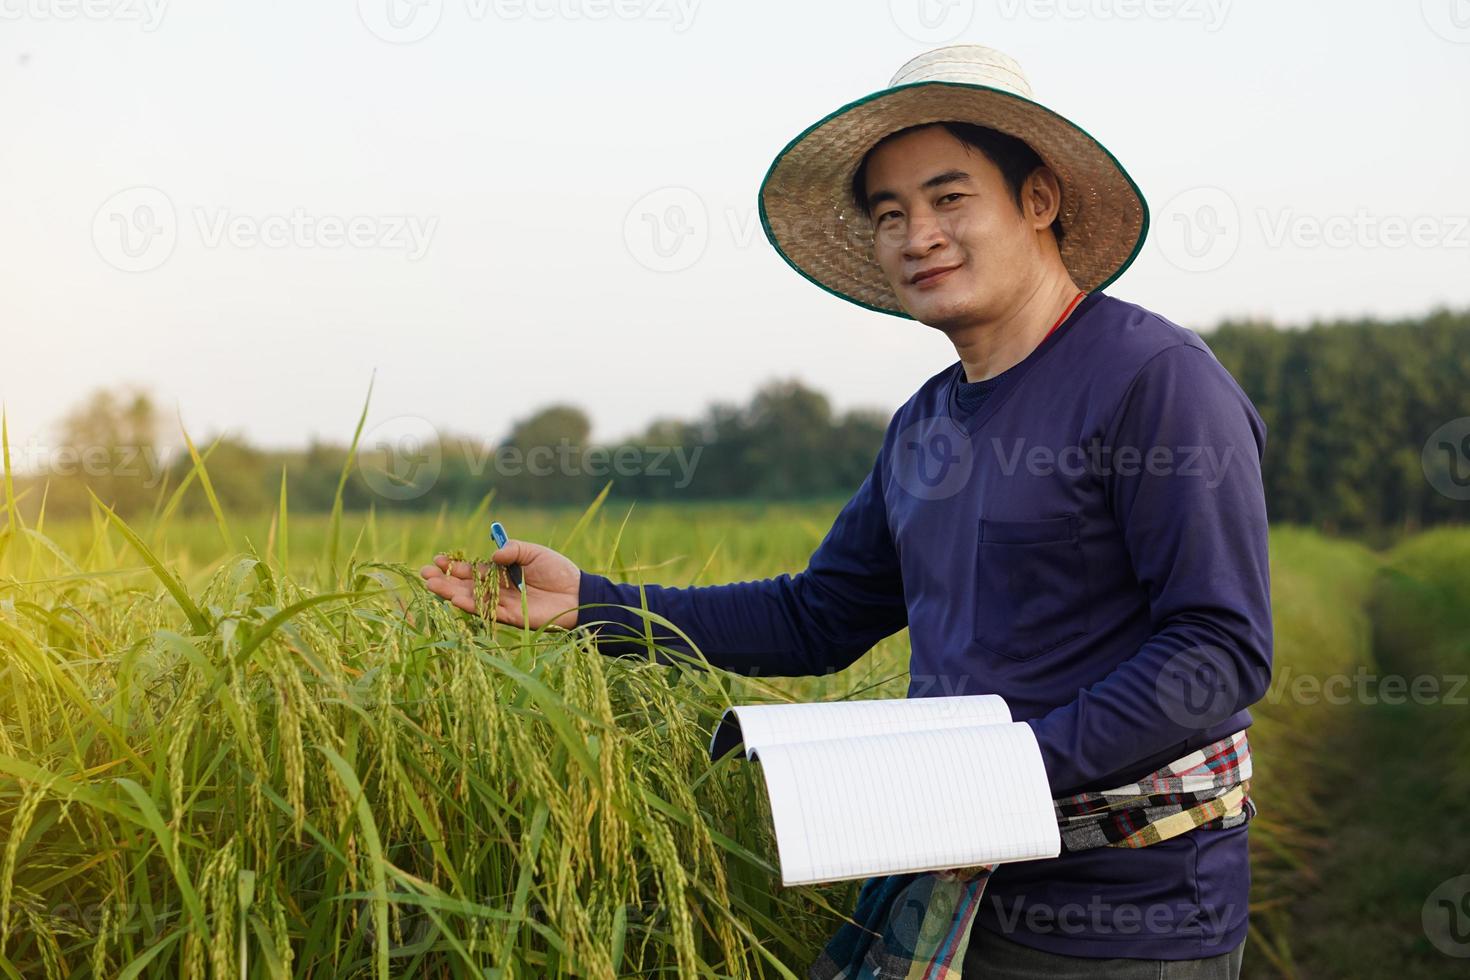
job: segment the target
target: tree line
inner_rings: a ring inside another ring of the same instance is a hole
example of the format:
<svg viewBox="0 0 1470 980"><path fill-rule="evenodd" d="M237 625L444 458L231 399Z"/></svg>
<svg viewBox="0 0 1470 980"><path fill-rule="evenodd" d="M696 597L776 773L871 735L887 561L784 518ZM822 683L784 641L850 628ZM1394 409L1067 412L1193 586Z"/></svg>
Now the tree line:
<svg viewBox="0 0 1470 980"><path fill-rule="evenodd" d="M577 405L555 403L514 422L497 442L481 435L435 432L419 419L367 428L349 467L349 444L314 442L301 449L269 450L228 434L195 440L221 506L233 513L265 512L276 505L284 473L292 511L329 511L344 467L349 474L342 490L345 507L418 510L472 506L493 489L502 503L583 506L609 482L615 497L644 500L788 500L846 498L870 470L891 412L876 408L836 412L827 396L791 379L763 385L746 404L714 403L695 419L659 419L631 437L602 445L591 439L592 421ZM1397 530L1465 519L1470 497L1470 311L1436 310L1423 317L1393 321L1365 319L1289 328L1262 321L1227 321L1202 337L1256 405L1268 427L1264 477L1271 520L1314 525L1330 532ZM164 452L165 423L150 393L133 388L97 391L66 415L34 474L15 476L23 513L34 515L44 494L48 518L86 514L90 489L126 518L156 511L195 467L189 452ZM179 500L179 511L205 513L210 505L197 480Z"/></svg>

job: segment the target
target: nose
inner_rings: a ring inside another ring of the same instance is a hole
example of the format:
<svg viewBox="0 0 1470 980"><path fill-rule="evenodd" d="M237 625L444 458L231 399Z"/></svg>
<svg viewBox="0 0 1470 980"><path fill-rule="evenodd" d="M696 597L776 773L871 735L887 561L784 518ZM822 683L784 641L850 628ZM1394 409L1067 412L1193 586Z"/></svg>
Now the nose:
<svg viewBox="0 0 1470 980"><path fill-rule="evenodd" d="M918 209L907 222L903 249L904 257L912 259L921 259L937 247L943 248L947 241L947 236L940 222L938 215L926 209Z"/></svg>

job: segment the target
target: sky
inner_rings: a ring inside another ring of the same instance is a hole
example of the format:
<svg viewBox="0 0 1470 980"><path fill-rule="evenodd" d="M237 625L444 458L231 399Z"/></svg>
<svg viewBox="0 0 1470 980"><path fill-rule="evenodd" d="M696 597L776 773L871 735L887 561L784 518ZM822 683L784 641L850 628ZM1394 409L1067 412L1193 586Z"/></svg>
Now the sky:
<svg viewBox="0 0 1470 980"><path fill-rule="evenodd" d="M894 409L956 354L938 330L841 302L793 272L766 241L756 216L756 191L773 158L795 134L841 105L880 89L909 57L946 43L986 43L1018 59L1040 100L1085 128L1123 163L1148 198L1153 225L1140 258L1107 291L1203 333L1226 317L1264 317L1285 325L1368 314L1397 318L1470 301L1470 1L1176 0L345 0L172 3L168 0L0 0L0 391L19 468L47 453L62 414L100 386L143 385L196 440L223 431L271 448L349 440L372 381L370 428L412 420L493 440L538 407L562 401L587 410L599 441L629 436L657 417L695 418L712 401L745 402L764 381L794 377L830 395L835 407Z"/></svg>

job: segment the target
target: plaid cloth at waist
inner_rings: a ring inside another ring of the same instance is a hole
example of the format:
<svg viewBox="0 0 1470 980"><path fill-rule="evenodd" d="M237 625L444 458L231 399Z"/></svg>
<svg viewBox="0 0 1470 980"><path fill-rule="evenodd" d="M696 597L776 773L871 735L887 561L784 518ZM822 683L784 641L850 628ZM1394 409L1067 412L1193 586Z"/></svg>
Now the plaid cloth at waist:
<svg viewBox="0 0 1470 980"><path fill-rule="evenodd" d="M988 877L996 865L866 878L862 886L851 922L844 923L809 970L810 980L875 980L880 977L913 980L959 980L970 933ZM1099 847L1144 847L1198 828L1225 829L1247 823L1257 811L1248 794L1252 770L1246 732L1240 731L1177 759L1135 783L1100 792L1083 793L1054 800L1064 853Z"/></svg>

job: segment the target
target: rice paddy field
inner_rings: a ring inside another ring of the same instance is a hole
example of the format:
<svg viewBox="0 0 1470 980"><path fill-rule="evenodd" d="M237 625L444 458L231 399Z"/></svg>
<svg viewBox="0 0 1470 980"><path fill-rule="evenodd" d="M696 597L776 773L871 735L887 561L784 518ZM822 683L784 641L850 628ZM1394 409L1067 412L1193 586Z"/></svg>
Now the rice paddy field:
<svg viewBox="0 0 1470 980"><path fill-rule="evenodd" d="M736 581L801 570L841 504L615 507L602 498L578 512L504 509L488 498L473 513L293 515L285 489L275 513L177 520L167 500L149 517L124 523L97 501L90 521L19 523L8 497L0 542L0 968L5 977L550 977L799 977L855 897L857 884L781 888L763 787L754 766L706 756L710 727L729 703L792 698L899 697L906 691L906 632L890 638L848 670L819 678L763 680L598 654L578 631L498 628L451 608L424 589L417 569L441 550L487 556L491 511L515 536L552 545L586 568L629 580L681 585ZM1470 871L1463 814L1470 799L1470 709L1431 704L1388 719L1376 706L1303 698L1276 684L1254 713L1253 922L1244 971L1251 976L1456 976L1465 967L1425 933L1420 909L1437 882ZM1470 532L1426 532L1384 552L1285 526L1272 531L1277 676L1322 678L1367 669L1452 676L1470 666ZM1380 767L1403 784L1379 789L1422 799L1376 799L1364 784Z"/></svg>

